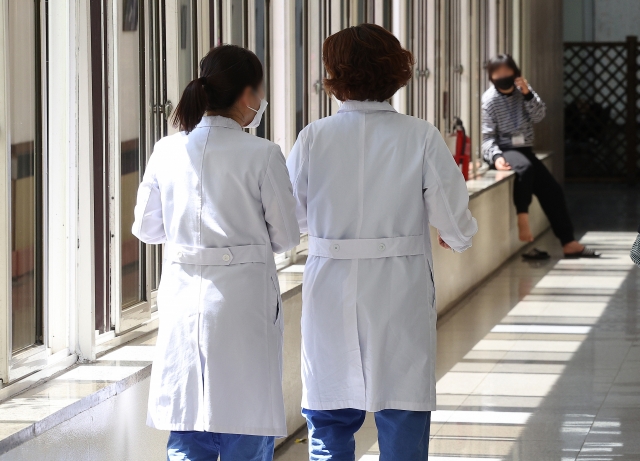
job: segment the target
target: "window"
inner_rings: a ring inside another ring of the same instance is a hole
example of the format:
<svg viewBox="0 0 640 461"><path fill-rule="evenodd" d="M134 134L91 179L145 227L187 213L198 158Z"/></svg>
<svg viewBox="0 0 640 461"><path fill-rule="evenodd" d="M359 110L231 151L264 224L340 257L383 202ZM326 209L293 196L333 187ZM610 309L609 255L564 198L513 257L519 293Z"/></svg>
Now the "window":
<svg viewBox="0 0 640 461"><path fill-rule="evenodd" d="M145 88L143 68L141 64L145 62L144 49L145 49L144 34L140 32L144 27L145 2L137 2L124 0L122 4L122 15L118 15L117 69L118 77L116 100L118 115L117 146L119 146L119 164L118 181L120 221L117 232L121 236L119 252L120 256L121 291L120 296L123 311L144 301L146 297L145 262L145 247L131 232L133 222L137 188L142 176L143 157L145 152L145 127L143 97L141 90Z"/></svg>
<svg viewBox="0 0 640 461"><path fill-rule="evenodd" d="M462 64L461 45L461 0L444 1L439 5L441 21L440 25L441 61L441 101L439 123L441 132L450 134L455 117L461 117L461 78L464 68Z"/></svg>
<svg viewBox="0 0 640 461"><path fill-rule="evenodd" d="M8 59L7 63L8 85L8 109L10 157L11 297L11 351L13 356L41 345L45 342L44 328L45 322L43 271L44 213L44 188L42 171L45 157L44 141L43 94L45 75L42 39L42 13L43 3L31 1L10 1L8 5Z"/></svg>
<svg viewBox="0 0 640 461"><path fill-rule="evenodd" d="M427 84L432 71L428 66L429 46L427 34L427 30L430 20L426 3L421 0L408 0L406 9L408 13L406 18L407 44L408 49L412 52L415 60L414 74L407 86L407 113L420 118L428 119L427 103L428 101Z"/></svg>
<svg viewBox="0 0 640 461"><path fill-rule="evenodd" d="M254 26L249 28L253 32L252 43L251 47L263 65L264 73L264 85L265 97L269 102L271 93L270 88L271 53L270 55L271 44L270 35L271 30L270 23L270 0L254 0L255 5L252 9L254 16L253 18ZM256 131L256 136L272 139L270 110L268 106L260 124Z"/></svg>
<svg viewBox="0 0 640 461"><path fill-rule="evenodd" d="M117 34L114 77L117 82L113 96L117 109L117 127L111 174L113 181L112 191L114 212L110 213L111 218L111 280L118 281L112 286L111 297L115 309L114 322L117 335L149 320L153 311L162 268L162 245L144 245L131 233L137 190L155 142L168 134L168 120L173 106L167 95L169 84L177 88L181 79L190 80L195 72L194 10L192 1L176 1L176 18L175 36L169 37L176 53L171 61L179 64L171 75L172 81L168 83L167 52L167 15L166 0L123 0L122 13L117 15Z"/></svg>
<svg viewBox="0 0 640 461"><path fill-rule="evenodd" d="M189 82L198 76L197 39L197 26L197 10L195 0L179 0L179 25L178 29L179 33L178 42L179 80L179 87L181 91L186 87Z"/></svg>
<svg viewBox="0 0 640 461"><path fill-rule="evenodd" d="M308 0L295 0L295 72L296 84L295 107L296 112L295 119L295 128L296 138L299 133L308 123L308 99L309 95L307 83L308 79L308 64L307 60L308 50L308 36L307 32L308 24L308 19L306 13Z"/></svg>
<svg viewBox="0 0 640 461"><path fill-rule="evenodd" d="M109 169L108 118L108 88L106 79L108 62L107 57L107 19L108 5L107 0L91 0L90 7L91 45L91 70L92 130L94 209L94 229L95 291L95 330L99 335L110 330L112 326L110 305L109 250L108 243L110 239L109 224L109 177L107 173Z"/></svg>

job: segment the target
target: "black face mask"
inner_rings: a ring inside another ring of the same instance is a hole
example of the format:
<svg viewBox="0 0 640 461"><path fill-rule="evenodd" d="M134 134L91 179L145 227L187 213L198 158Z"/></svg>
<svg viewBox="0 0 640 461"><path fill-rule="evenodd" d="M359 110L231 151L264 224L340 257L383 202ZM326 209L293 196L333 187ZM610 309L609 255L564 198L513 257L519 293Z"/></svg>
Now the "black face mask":
<svg viewBox="0 0 640 461"><path fill-rule="evenodd" d="M499 89L503 90L507 90L513 87L515 83L515 77L513 76L509 76L511 77L506 77L498 79L493 80L494 85Z"/></svg>

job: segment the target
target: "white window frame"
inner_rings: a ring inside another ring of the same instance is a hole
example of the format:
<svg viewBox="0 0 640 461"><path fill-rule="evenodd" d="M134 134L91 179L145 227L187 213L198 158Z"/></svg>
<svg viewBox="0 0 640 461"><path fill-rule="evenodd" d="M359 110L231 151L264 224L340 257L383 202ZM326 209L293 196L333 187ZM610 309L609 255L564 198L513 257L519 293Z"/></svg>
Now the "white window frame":
<svg viewBox="0 0 640 461"><path fill-rule="evenodd" d="M48 296L46 272L47 273L48 232L47 223L48 198L47 175L43 174L42 196L42 218L43 257L42 300L43 344L35 346L15 354L12 353L12 311L11 307L12 299L12 268L10 240L11 236L10 210L11 194L9 187L10 181L6 181L7 188L0 192L2 232L0 239L5 250L0 271L3 275L1 283L2 287L1 328L2 345L1 349L0 377L3 383L11 383L37 370L43 362L48 362L51 351L49 347ZM9 110L11 97L8 55L5 54L8 45L8 1L0 1L0 24L2 24L2 58L0 58L0 72L2 80L3 106L0 110L3 118L2 143L0 154L3 178L9 178L11 174L10 143L10 121ZM42 164L47 166L47 108L46 77L40 81L42 104L42 130L39 134L42 138ZM41 8L40 40L42 54L46 49L46 33L44 7L43 3L37 3L34 8ZM45 60L43 55L40 55L43 75L45 71Z"/></svg>
<svg viewBox="0 0 640 461"><path fill-rule="evenodd" d="M87 31L82 14L88 12L88 4L83 2L78 9L67 2L48 2L47 14L41 12L41 35L43 56L48 53L48 68L43 65L42 93L43 217L43 345L11 356L11 287L10 232L10 191L8 187L0 189L0 248L4 248L0 262L0 368L0 399L6 398L76 361L77 353L91 352L85 341L93 335L92 306L80 305L79 300L91 299L92 285L85 282L92 280L91 247L87 253L86 241L80 241L84 222L84 229L91 229L91 219L82 213L87 211L79 191L82 173L79 149L90 131L79 134L83 112L79 102L81 86L74 77L76 70L82 70L82 50L86 50L86 41L78 40L79 34ZM7 100L9 93L7 43L8 0L0 0L0 111L0 175L6 178L10 175L10 152L7 126L9 121ZM56 162L48 162L46 158L55 158ZM44 1L37 5L44 10ZM81 254L90 256L82 261ZM34 377L22 381L28 374ZM48 93L48 87L57 89ZM92 320L85 323L86 316Z"/></svg>

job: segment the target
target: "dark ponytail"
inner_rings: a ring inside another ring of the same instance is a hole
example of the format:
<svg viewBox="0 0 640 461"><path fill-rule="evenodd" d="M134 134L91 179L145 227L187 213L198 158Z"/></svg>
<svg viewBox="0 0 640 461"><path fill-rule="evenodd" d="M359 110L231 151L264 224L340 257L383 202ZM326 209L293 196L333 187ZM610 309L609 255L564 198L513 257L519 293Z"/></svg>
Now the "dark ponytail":
<svg viewBox="0 0 640 461"><path fill-rule="evenodd" d="M246 49L233 45L222 45L211 50L200 62L200 78L191 81L185 89L173 115L172 119L173 125L188 133L194 130L206 111L224 112L233 106L247 86L257 89L263 80L263 70L262 65L254 53Z"/></svg>

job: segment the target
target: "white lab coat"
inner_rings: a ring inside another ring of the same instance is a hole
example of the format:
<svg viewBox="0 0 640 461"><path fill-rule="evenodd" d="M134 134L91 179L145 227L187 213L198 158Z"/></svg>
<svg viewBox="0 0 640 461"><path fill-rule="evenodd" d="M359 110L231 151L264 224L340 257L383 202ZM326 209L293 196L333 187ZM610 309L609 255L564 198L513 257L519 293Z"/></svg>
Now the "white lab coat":
<svg viewBox="0 0 640 461"><path fill-rule="evenodd" d="M166 243L161 281L157 298L160 323L151 377L147 424L162 430L187 431L191 430L256 435L287 436L282 391L282 342L283 324L280 295L273 252L283 252L299 243L299 230L295 215L295 205L283 155L276 144L244 132L239 124L226 117L205 117L191 134L179 133L162 139L156 145L138 192L133 233L142 241L153 244Z"/></svg>
<svg viewBox="0 0 640 461"><path fill-rule="evenodd" d="M302 346L303 408L317 410L352 408L371 411L390 409L418 411L435 410L436 310L428 222L439 230L444 240L457 252L470 247L478 225L468 209L468 192L463 178L438 130L426 121L399 114L386 102L346 101L336 115L312 123L301 132L287 162L297 202L297 216L302 232L309 232L310 254L305 266L303 286Z"/></svg>

